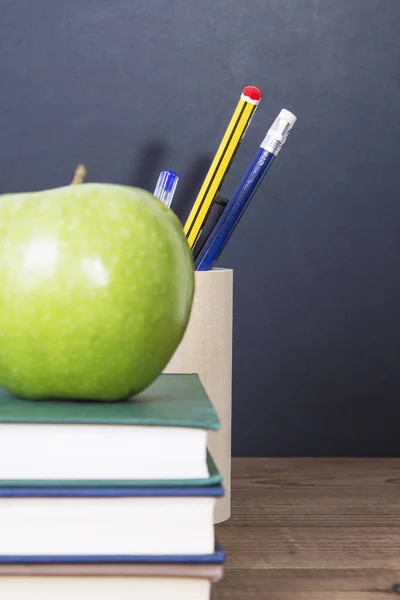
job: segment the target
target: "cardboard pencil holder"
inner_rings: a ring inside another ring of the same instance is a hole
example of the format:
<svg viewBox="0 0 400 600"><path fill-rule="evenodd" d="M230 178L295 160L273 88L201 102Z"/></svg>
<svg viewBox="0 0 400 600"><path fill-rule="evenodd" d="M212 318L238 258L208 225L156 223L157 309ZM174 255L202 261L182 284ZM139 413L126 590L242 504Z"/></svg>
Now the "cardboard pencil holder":
<svg viewBox="0 0 400 600"><path fill-rule="evenodd" d="M198 373L207 393L219 416L221 424L219 431L209 433L208 447L222 475L225 494L223 498L217 500L214 520L216 524L229 519L231 508L231 418L232 394L232 329L233 307L233 271L229 269L214 269L210 271L195 272L195 296L189 324L181 343L164 371L168 373Z"/></svg>

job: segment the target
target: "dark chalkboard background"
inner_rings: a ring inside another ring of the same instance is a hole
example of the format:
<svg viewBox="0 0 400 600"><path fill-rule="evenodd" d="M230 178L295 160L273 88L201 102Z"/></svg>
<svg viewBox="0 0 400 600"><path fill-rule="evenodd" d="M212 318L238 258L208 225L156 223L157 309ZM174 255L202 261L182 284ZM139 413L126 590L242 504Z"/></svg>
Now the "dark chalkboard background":
<svg viewBox="0 0 400 600"><path fill-rule="evenodd" d="M299 119L287 143L222 256L219 264L235 268L234 407L233 451L237 455L400 455L400 0L200 0L150 0L146 3L135 0L2 0L0 11L0 193L60 186L70 182L76 162L83 161L89 165L89 180L138 185L153 190L160 168L173 168L182 175L174 207L184 219L244 85L259 85L265 96L238 154L222 192L231 193L272 120L282 106L296 113Z"/></svg>

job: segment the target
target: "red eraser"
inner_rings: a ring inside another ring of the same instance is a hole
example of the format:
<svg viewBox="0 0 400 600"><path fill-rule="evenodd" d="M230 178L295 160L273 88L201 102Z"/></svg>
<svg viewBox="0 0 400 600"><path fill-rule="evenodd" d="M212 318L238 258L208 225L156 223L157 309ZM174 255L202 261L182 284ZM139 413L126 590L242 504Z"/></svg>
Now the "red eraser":
<svg viewBox="0 0 400 600"><path fill-rule="evenodd" d="M262 98L262 94L258 88L253 86L246 86L243 90L242 95L243 95L249 98L254 101L258 101Z"/></svg>

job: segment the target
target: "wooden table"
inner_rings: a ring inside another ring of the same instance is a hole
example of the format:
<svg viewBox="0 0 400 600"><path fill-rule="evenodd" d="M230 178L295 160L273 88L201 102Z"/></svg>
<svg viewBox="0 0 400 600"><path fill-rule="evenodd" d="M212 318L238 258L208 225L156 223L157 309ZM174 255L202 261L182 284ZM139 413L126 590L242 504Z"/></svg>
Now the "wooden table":
<svg viewBox="0 0 400 600"><path fill-rule="evenodd" d="M383 600L400 596L400 459L233 459L232 516L227 523L217 526L217 534L227 554L227 561L224 580L216 587L217 600Z"/></svg>

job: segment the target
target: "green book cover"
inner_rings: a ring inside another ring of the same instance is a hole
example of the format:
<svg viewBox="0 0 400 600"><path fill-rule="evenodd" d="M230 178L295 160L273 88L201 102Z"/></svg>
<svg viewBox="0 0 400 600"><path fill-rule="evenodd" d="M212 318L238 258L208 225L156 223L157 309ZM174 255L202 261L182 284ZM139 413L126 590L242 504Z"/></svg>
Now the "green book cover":
<svg viewBox="0 0 400 600"><path fill-rule="evenodd" d="M144 391L136 396L118 402L53 400L27 400L17 398L0 389L0 423L42 423L126 425L192 427L216 431L219 427L218 417L203 387L197 374L163 374Z"/></svg>

